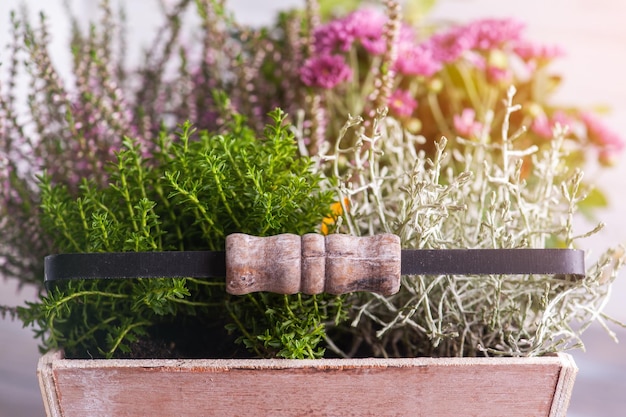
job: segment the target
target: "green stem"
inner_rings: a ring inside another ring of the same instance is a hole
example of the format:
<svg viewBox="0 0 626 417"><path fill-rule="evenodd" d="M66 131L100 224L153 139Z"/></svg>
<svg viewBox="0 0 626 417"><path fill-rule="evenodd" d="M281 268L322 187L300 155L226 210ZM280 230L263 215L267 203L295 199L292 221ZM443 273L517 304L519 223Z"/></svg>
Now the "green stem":
<svg viewBox="0 0 626 417"><path fill-rule="evenodd" d="M82 297L95 296L99 296L113 298L117 298L121 299L131 297L127 294L119 294L101 291L97 291L91 290L93 291L81 291L68 295L55 302L56 308L60 305L64 304L76 298Z"/></svg>
<svg viewBox="0 0 626 417"><path fill-rule="evenodd" d="M72 344L77 346L81 344L83 340L85 340L90 336L97 331L101 329L100 326L92 326L91 328L80 337L76 339ZM106 325L116 320L118 318L116 317L109 317L109 318L99 323L101 325Z"/></svg>
<svg viewBox="0 0 626 417"><path fill-rule="evenodd" d="M210 281L205 279L198 279L189 277L185 279L189 282L194 283L198 285L209 286L221 287L225 287L226 284L223 282Z"/></svg>
<svg viewBox="0 0 626 417"><path fill-rule="evenodd" d="M489 109L490 107L483 107L480 99L481 95L478 93L478 89L476 88L476 84L473 80L468 67L462 63L459 63L458 67L457 65L458 72L465 86L465 90L471 103L473 109L475 109L480 120L483 120L485 115L484 114L485 109Z"/></svg>
<svg viewBox="0 0 626 417"><path fill-rule="evenodd" d="M180 224L177 220L177 216L173 209L172 205L169 200L164 194L163 188L157 183L154 189L158 196L159 196L160 202L166 210L170 220L174 228L174 232L176 235L176 240L178 243L178 249L182 251L184 248L183 237L183 233ZM160 239L160 249L162 249L162 239Z"/></svg>
<svg viewBox="0 0 626 417"><path fill-rule="evenodd" d="M119 189L126 204L126 208L129 214L132 225L135 232L139 231L139 229L135 217L134 209L131 202L131 198L129 190L126 176L122 161L120 161L119 166L121 186Z"/></svg>
<svg viewBox="0 0 626 417"><path fill-rule="evenodd" d="M142 212L142 229L146 238L152 242L152 249L156 250L162 247L161 237L162 235L160 226L161 222L154 222L155 232L151 233L147 226L146 212ZM145 186L145 181L144 168L141 157L139 155L140 150L136 149L133 154L134 167L137 173L139 187L142 199L148 200L147 193ZM156 216L153 206L148 212L154 216ZM159 240L158 244L153 237L156 236Z"/></svg>
<svg viewBox="0 0 626 417"><path fill-rule="evenodd" d="M226 301L226 307L228 311L231 318L235 323L240 332L244 335L244 337L251 341L256 340L246 329L237 316L231 309L228 301ZM259 350L256 345L257 344L252 344L252 348L258 357L263 357L262 353Z"/></svg>
<svg viewBox="0 0 626 417"><path fill-rule="evenodd" d="M80 252L84 250L78 243L74 238L68 231L69 227L65 221L64 217L57 212L56 221L57 225L59 226L58 229L62 230L63 236L68 240L75 251Z"/></svg>
<svg viewBox="0 0 626 417"><path fill-rule="evenodd" d="M228 214L238 230L243 229L239 221L238 216L235 215L229 203L229 200L225 194L219 175L219 173L214 164L212 164L207 155L207 161L210 165L211 172L215 181L217 191Z"/></svg>
<svg viewBox="0 0 626 417"><path fill-rule="evenodd" d="M148 321L137 322L126 327L122 333L120 334L111 348L107 353L107 358L111 358L116 350L117 350L119 346L129 332L138 327L151 325L152 323Z"/></svg>
<svg viewBox="0 0 626 417"><path fill-rule="evenodd" d="M445 119L445 117L439 105L436 93L432 92L429 92L427 98L430 109L435 120L444 136L447 136L450 131L449 127Z"/></svg>
<svg viewBox="0 0 626 417"><path fill-rule="evenodd" d="M221 302L217 303L199 302L190 301L185 299L173 298L171 301L189 306L196 307L215 307L223 305Z"/></svg>
<svg viewBox="0 0 626 417"><path fill-rule="evenodd" d="M201 225L204 234L208 237L210 234L211 228L220 237L224 237L223 231L216 226L214 221L209 215L206 209L200 202L195 194L183 189L174 179L170 174L170 183L174 190L178 193L189 200L195 207L200 216L204 221Z"/></svg>

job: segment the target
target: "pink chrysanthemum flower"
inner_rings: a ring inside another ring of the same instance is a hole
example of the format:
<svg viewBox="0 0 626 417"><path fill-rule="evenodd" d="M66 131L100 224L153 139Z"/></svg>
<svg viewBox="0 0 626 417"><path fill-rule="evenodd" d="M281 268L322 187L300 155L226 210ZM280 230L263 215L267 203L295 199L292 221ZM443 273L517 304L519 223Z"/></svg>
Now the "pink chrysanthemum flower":
<svg viewBox="0 0 626 417"><path fill-rule="evenodd" d="M550 139L553 137L553 133L552 126L547 116L543 113L542 113L535 117L530 127L531 132L544 139Z"/></svg>
<svg viewBox="0 0 626 417"><path fill-rule="evenodd" d="M574 125L573 119L565 113L561 111L557 111L549 118L544 112L535 117L530 127L531 132L544 139L549 140L554 137L554 129L557 124L565 128L572 129Z"/></svg>
<svg viewBox="0 0 626 417"><path fill-rule="evenodd" d="M558 123L562 126L567 126L571 127L573 124L573 118L569 115L563 111L559 110L558 110L553 113L553 114L551 118L554 124Z"/></svg>
<svg viewBox="0 0 626 417"><path fill-rule="evenodd" d="M553 126L559 125L564 128L567 128L569 132L574 128L575 120L568 114L563 111L559 110L552 114L551 118L551 122Z"/></svg>
<svg viewBox="0 0 626 417"><path fill-rule="evenodd" d="M384 36L384 27L387 20L386 16L380 12L373 9L365 9L358 10L348 15L344 20L345 25L349 28L355 40L359 42L367 52L373 55L381 55L385 50L386 44Z"/></svg>
<svg viewBox="0 0 626 417"><path fill-rule="evenodd" d="M520 41L513 48L513 52L525 61L538 60L550 60L561 57L565 55L565 50L561 47L557 45L549 45L537 44L526 41Z"/></svg>
<svg viewBox="0 0 626 417"><path fill-rule="evenodd" d="M385 50L386 45L384 35L384 28L387 21L387 17L379 11L372 9L365 8L353 12L342 18L334 20L317 28L315 32L316 51L324 53L345 52L349 50L355 42L359 42L367 52L373 55L381 55Z"/></svg>
<svg viewBox="0 0 626 417"><path fill-rule="evenodd" d="M417 101L413 97L409 91L398 89L391 96L388 104L391 111L398 116L403 117L407 117L411 115L418 105Z"/></svg>
<svg viewBox="0 0 626 417"><path fill-rule="evenodd" d="M331 89L343 82L350 80L352 76L352 71L342 56L338 55L322 55L316 57L307 59L300 71L300 78L303 83L310 87L320 87L326 89Z"/></svg>
<svg viewBox="0 0 626 417"><path fill-rule="evenodd" d="M520 41L525 27L524 24L513 19L480 19L469 24L464 28L469 33L467 36L472 39L472 49L483 50L489 50L499 48L504 44L511 42L516 42Z"/></svg>
<svg viewBox="0 0 626 417"><path fill-rule="evenodd" d="M344 52L349 50L354 42L354 35L350 27L347 27L342 20L334 20L326 24L319 26L314 32L316 52L330 54L337 51Z"/></svg>
<svg viewBox="0 0 626 417"><path fill-rule="evenodd" d="M453 62L462 56L466 52L472 50L477 50L484 51L502 47L503 44L510 43L515 43L520 41L524 27L523 24L512 19L482 19L463 26L459 26L453 27L444 32L433 35L430 39L434 57L438 60L445 63Z"/></svg>
<svg viewBox="0 0 626 417"><path fill-rule="evenodd" d="M588 112L583 112L581 115L581 119L586 127L589 140L600 148L600 162L607 164L612 164L619 153L623 151L625 144L623 138L603 124L600 119L593 114Z"/></svg>
<svg viewBox="0 0 626 417"><path fill-rule="evenodd" d="M475 120L476 115L474 109L467 108L462 111L461 115L454 115L453 120L453 124L455 129L459 135L466 137L477 137L480 135L483 128L483 124Z"/></svg>
<svg viewBox="0 0 626 417"><path fill-rule="evenodd" d="M486 70L489 82L494 83L510 83L513 77L513 75L510 69L496 66L488 66Z"/></svg>
<svg viewBox="0 0 626 417"><path fill-rule="evenodd" d="M408 75L413 75L429 77L441 70L442 64L434 58L432 50L428 46L427 44L417 45L406 42L399 45L398 55L395 64L395 69L399 74Z"/></svg>
<svg viewBox="0 0 626 417"><path fill-rule="evenodd" d="M454 61L461 57L465 52L471 49L474 43L473 33L462 26L454 27L444 32L433 35L426 44L430 50L435 60L444 63L449 63Z"/></svg>

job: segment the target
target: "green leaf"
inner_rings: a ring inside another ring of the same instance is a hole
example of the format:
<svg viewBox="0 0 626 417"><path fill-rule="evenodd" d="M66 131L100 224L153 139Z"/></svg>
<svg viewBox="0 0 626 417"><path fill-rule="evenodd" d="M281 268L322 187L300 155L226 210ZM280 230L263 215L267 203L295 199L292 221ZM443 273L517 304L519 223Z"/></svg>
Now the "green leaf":
<svg viewBox="0 0 626 417"><path fill-rule="evenodd" d="M578 208L581 213L589 220L596 221L595 217L597 213L597 209L602 208L608 207L609 203L608 199L605 195L600 189L596 188L592 188L590 192L587 195L585 199L578 203Z"/></svg>

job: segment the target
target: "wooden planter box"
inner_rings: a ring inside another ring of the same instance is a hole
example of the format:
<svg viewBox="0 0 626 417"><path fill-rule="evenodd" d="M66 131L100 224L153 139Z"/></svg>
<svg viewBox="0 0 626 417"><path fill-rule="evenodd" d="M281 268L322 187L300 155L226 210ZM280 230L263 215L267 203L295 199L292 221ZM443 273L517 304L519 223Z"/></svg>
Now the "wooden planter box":
<svg viewBox="0 0 626 417"><path fill-rule="evenodd" d="M565 354L536 358L454 358L372 359L270 360L66 360L59 351L41 357L38 367L38 375L48 417L145 416L214 416L218 417L347 416L424 416L565 417L577 370L572 356Z"/></svg>

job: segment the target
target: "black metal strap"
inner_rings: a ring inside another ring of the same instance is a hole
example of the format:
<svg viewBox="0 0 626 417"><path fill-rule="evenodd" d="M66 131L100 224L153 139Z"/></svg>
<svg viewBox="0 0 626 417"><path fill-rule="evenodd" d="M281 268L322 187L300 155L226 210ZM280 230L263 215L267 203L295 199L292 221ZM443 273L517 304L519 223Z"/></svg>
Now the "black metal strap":
<svg viewBox="0 0 626 417"><path fill-rule="evenodd" d="M112 253L80 253L51 255L46 257L44 264L46 285L52 281L78 279L118 279L141 278L178 278L191 277L196 278L225 277L225 253L221 251L172 251L170 252L134 252Z"/></svg>
<svg viewBox="0 0 626 417"><path fill-rule="evenodd" d="M50 255L45 260L45 282L47 287L52 281L78 279L172 278L192 277L197 278L222 277L226 276L225 259L225 251L172 251L166 252L83 253ZM505 274L539 274L570 275L581 277L585 275L584 252L580 250L564 249L443 249L439 250L401 250L401 274L406 275L437 275L444 274L467 275Z"/></svg>
<svg viewBox="0 0 626 417"><path fill-rule="evenodd" d="M516 275L523 274L570 275L581 277L585 275L584 256L584 251L571 249L448 249L444 250L401 250L401 268L402 274L438 275L442 274L459 275L474 275L505 274Z"/></svg>

